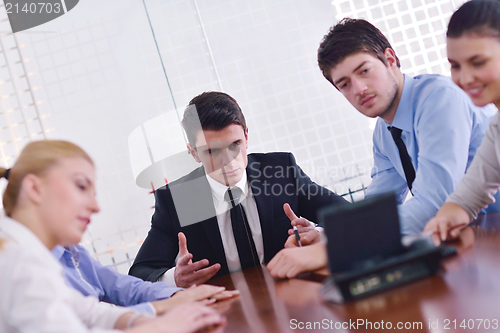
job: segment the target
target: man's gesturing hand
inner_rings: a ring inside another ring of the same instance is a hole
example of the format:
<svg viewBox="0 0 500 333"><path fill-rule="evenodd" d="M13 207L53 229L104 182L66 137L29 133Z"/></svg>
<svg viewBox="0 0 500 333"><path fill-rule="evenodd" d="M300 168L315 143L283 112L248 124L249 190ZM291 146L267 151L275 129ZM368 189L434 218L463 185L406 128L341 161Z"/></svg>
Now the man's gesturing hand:
<svg viewBox="0 0 500 333"><path fill-rule="evenodd" d="M204 283L217 273L217 272L221 267L221 265L217 263L211 266L203 268L209 264L208 259L203 259L194 263L192 261L193 255L188 251L187 244L187 240L185 236L181 231L178 235L179 243L179 250L178 257L174 274L174 278L177 286L180 287L187 288L194 284L196 285Z"/></svg>
<svg viewBox="0 0 500 333"><path fill-rule="evenodd" d="M292 226L296 226L300 235L302 245L305 246L317 243L320 241L320 235L318 231L314 227L311 222L304 218L299 218L293 211L288 203L284 203L283 208L285 213L290 220ZM294 230L289 228L288 233L290 235L285 244L285 247L298 247L299 245L295 237Z"/></svg>

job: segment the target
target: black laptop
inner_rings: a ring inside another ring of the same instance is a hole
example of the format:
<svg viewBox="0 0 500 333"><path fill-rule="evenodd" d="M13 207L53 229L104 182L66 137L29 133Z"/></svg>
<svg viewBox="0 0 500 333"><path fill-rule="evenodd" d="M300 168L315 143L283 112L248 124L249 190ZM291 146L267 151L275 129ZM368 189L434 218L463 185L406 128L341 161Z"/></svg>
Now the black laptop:
<svg viewBox="0 0 500 333"><path fill-rule="evenodd" d="M319 222L324 227L327 240L327 247L329 266L332 277L326 282L322 292L323 296L328 300L339 302L360 298L406 283L434 274L438 270L441 257L441 248L435 246L427 239L421 239L406 247L402 246L396 197L394 193L388 193L369 198L349 205L327 207L319 212Z"/></svg>

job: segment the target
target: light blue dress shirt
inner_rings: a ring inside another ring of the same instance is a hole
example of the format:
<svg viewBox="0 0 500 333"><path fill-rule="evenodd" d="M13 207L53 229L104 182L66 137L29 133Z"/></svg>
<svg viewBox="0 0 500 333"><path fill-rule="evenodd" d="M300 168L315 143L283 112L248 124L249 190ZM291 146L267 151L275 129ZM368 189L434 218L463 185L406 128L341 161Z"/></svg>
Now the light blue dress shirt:
<svg viewBox="0 0 500 333"><path fill-rule="evenodd" d="M167 298L182 288L173 288L161 282L157 283L147 282L135 277L118 273L111 267L101 265L98 261L91 257L88 251L80 245L76 245L67 249L60 246L53 247L52 253L63 266L65 278L69 285L86 296L93 296L102 301L117 305L131 307L134 311L151 314L155 314L154 308L149 302Z"/></svg>
<svg viewBox="0 0 500 333"><path fill-rule="evenodd" d="M421 233L427 221L433 216L459 183L482 141L489 123L496 111L491 105L483 108L476 107L465 93L452 82L450 78L438 75L421 75L413 78L405 74L402 94L392 125L378 118L373 137L374 167L371 174L373 182L368 186L366 197L394 190L398 198L401 229L402 234L412 234ZM406 146L416 172L412 188L413 197L405 201L409 190L407 184L398 149L388 129L389 125L402 129L402 139Z"/></svg>

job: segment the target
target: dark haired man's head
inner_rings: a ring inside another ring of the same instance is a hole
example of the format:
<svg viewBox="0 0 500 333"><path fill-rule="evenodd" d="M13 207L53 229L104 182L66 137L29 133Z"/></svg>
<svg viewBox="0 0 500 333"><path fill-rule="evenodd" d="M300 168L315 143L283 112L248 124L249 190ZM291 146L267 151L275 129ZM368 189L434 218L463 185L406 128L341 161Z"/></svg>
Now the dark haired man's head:
<svg viewBox="0 0 500 333"><path fill-rule="evenodd" d="M485 36L493 36L500 37L500 0L473 0L463 4L452 16L448 25L446 36L450 38L458 38L465 34Z"/></svg>
<svg viewBox="0 0 500 333"><path fill-rule="evenodd" d="M318 64L325 78L333 84L334 84L330 75L330 70L349 56L361 52L365 52L371 54L387 65L387 61L384 55L387 48L393 49L391 45L385 36L374 26L366 20L345 18L332 27L328 33L321 42L318 51ZM399 69L400 65L399 60L396 55L397 66Z"/></svg>
<svg viewBox="0 0 500 333"><path fill-rule="evenodd" d="M189 140L187 147L195 160L203 165L207 174L216 181L227 186L232 186L241 180L248 163L247 153L248 145L247 139L248 131L242 111L234 98L222 92L205 92L192 99L185 111L182 123Z"/></svg>
<svg viewBox="0 0 500 333"><path fill-rule="evenodd" d="M183 117L182 124L184 128L190 144L194 147L196 146L196 136L199 130L205 130L218 131L227 127L232 124L240 125L245 133L246 131L246 123L245 118L240 107L234 98L227 94L222 92L205 92L191 99L186 109Z"/></svg>
<svg viewBox="0 0 500 333"><path fill-rule="evenodd" d="M404 77L400 69L400 62L390 44L381 32L376 27L364 20L344 19L334 26L324 38L318 50L318 62L325 78L334 85L360 113L372 118L380 117L390 124L393 119L400 100L404 82Z"/></svg>

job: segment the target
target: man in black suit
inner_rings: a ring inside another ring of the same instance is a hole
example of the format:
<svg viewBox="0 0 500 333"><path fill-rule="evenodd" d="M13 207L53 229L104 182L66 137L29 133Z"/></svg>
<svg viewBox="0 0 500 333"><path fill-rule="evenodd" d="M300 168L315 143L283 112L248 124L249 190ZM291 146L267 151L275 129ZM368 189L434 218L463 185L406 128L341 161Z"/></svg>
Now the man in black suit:
<svg viewBox="0 0 500 333"><path fill-rule="evenodd" d="M129 274L151 281L162 280L168 284L183 287L202 283L215 276L269 262L276 253L282 249L287 239L291 221L297 219L294 213L317 222L317 211L322 207L333 203L346 204L345 200L327 189L316 184L300 169L291 153L247 154L248 142L248 130L240 107L231 96L220 92L208 92L195 97L186 109L182 123L188 138L188 148L194 159L204 165L189 174L155 191L155 211L152 218L152 226L130 270Z"/></svg>

